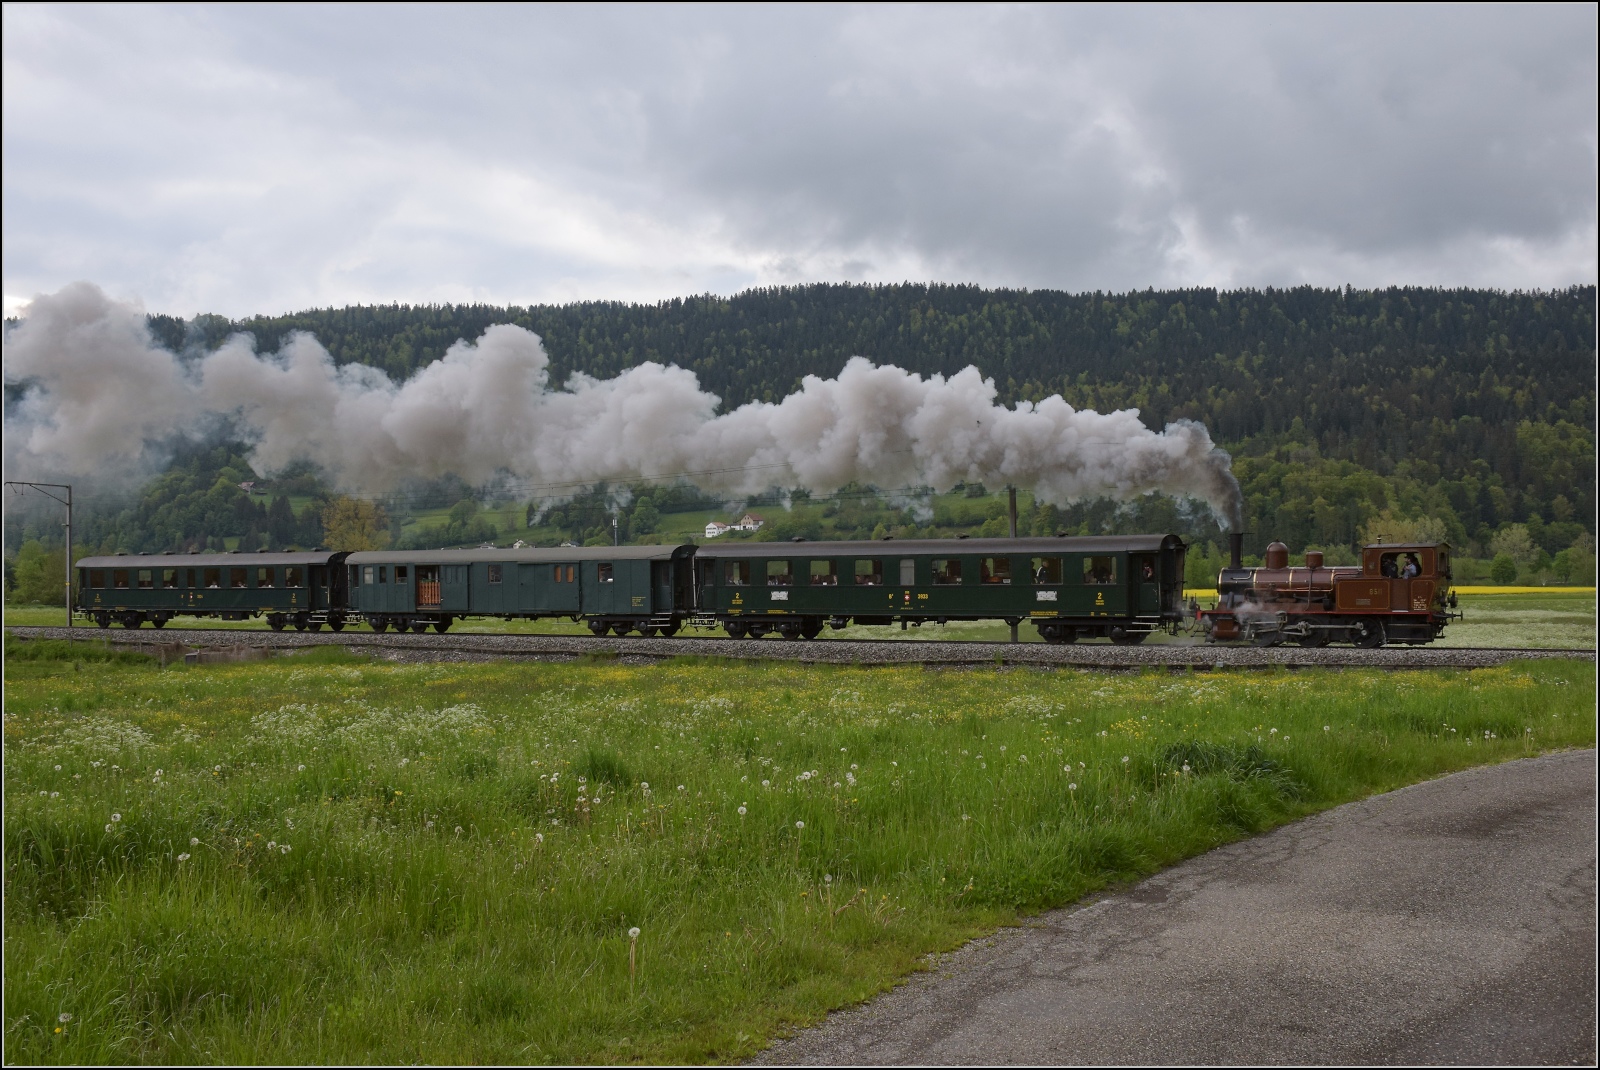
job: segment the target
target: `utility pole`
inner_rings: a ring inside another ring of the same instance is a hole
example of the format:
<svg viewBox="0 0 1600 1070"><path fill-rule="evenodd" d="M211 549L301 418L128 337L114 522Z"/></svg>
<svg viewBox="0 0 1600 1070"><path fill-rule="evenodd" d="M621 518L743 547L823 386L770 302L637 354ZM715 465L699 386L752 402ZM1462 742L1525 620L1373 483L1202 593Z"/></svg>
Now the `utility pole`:
<svg viewBox="0 0 1600 1070"><path fill-rule="evenodd" d="M620 536L619 521L617 516L613 515L611 521L613 529L614 541L614 546L620 546Z"/></svg>
<svg viewBox="0 0 1600 1070"><path fill-rule="evenodd" d="M66 627L72 629L72 578L73 570L72 547L72 485L53 484L23 481L6 481L5 486L15 488L17 494L28 488L34 489L63 504L66 509L65 534L65 589ZM53 492L55 491L64 491L64 496Z"/></svg>
<svg viewBox="0 0 1600 1070"><path fill-rule="evenodd" d="M1012 539L1017 538L1017 492L1014 485L1008 485L1009 505L1009 532ZM1018 625L1014 623L1010 625L1010 642L1014 644L1018 642Z"/></svg>

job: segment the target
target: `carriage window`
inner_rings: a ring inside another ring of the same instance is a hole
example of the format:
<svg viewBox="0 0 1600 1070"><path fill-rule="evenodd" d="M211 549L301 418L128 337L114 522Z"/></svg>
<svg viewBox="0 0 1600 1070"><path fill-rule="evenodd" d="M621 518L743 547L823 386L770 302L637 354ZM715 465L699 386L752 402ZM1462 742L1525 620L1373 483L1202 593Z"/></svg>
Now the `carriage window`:
<svg viewBox="0 0 1600 1070"><path fill-rule="evenodd" d="M366 566L364 569L364 576L363 583L371 586L374 582L374 566Z"/></svg>
<svg viewBox="0 0 1600 1070"><path fill-rule="evenodd" d="M743 586L749 584L751 568L749 561L726 561L724 575L724 584L730 586Z"/></svg>
<svg viewBox="0 0 1600 1070"><path fill-rule="evenodd" d="M1451 578L1449 555L1442 551L1437 554L1437 568L1438 574L1446 578Z"/></svg>
<svg viewBox="0 0 1600 1070"><path fill-rule="evenodd" d="M1011 569L1011 559L1007 557L983 558L980 564L980 582L986 584L1010 584L1012 580Z"/></svg>
<svg viewBox="0 0 1600 1070"><path fill-rule="evenodd" d="M387 577L387 566L378 566L377 575L377 583L384 584L388 582ZM495 566L490 566L492 571Z"/></svg>
<svg viewBox="0 0 1600 1070"><path fill-rule="evenodd" d="M270 567L257 568L257 573L256 588L272 588L275 586L274 579L274 569Z"/></svg>
<svg viewBox="0 0 1600 1070"><path fill-rule="evenodd" d="M113 588L120 590L125 590L129 588L129 574L128 570L122 569L112 571L113 583Z"/></svg>
<svg viewBox="0 0 1600 1070"><path fill-rule="evenodd" d="M563 582L564 572L563 566L557 565L553 567L553 578L554 582L559 583Z"/></svg>
<svg viewBox="0 0 1600 1070"><path fill-rule="evenodd" d="M860 585L882 585L884 581L883 561L879 560L871 560L857 559L855 563L855 584Z"/></svg>
<svg viewBox="0 0 1600 1070"><path fill-rule="evenodd" d="M836 564L833 560L811 560L810 565L810 586L828 586L837 585L838 580Z"/></svg>
<svg viewBox="0 0 1600 1070"><path fill-rule="evenodd" d="M1108 585L1116 583L1116 558L1107 556L1105 557L1087 557L1083 559L1083 583L1090 585Z"/></svg>
<svg viewBox="0 0 1600 1070"><path fill-rule="evenodd" d="M487 567L487 582L491 584L500 584L502 581L502 565L498 564L489 564Z"/></svg>
<svg viewBox="0 0 1600 1070"><path fill-rule="evenodd" d="M1062 559L1058 557L1036 557L1031 560L1031 571L1035 585L1061 585L1063 573L1062 566Z"/></svg>
<svg viewBox="0 0 1600 1070"><path fill-rule="evenodd" d="M166 589L172 589L178 586L178 569L162 569L161 586Z"/></svg>
<svg viewBox="0 0 1600 1070"><path fill-rule="evenodd" d="M395 583L406 583L408 576L408 566L400 565L395 567Z"/></svg>
<svg viewBox="0 0 1600 1070"><path fill-rule="evenodd" d="M241 589L248 587L248 569L241 567L234 567L229 569L229 584L230 588Z"/></svg>
<svg viewBox="0 0 1600 1070"><path fill-rule="evenodd" d="M959 559L936 559L932 561L933 581L934 585L958 585L962 582L961 569L961 563Z"/></svg>
<svg viewBox="0 0 1600 1070"><path fill-rule="evenodd" d="M203 570L204 574L204 584L207 589L217 589L221 587L221 568L208 568Z"/></svg>
<svg viewBox="0 0 1600 1070"><path fill-rule="evenodd" d="M915 584L915 559L901 559L899 564L900 582L901 586L911 586Z"/></svg>
<svg viewBox="0 0 1600 1070"><path fill-rule="evenodd" d="M153 587L151 570L138 570L137 586L141 589L150 589Z"/></svg>
<svg viewBox="0 0 1600 1070"><path fill-rule="evenodd" d="M602 583L614 583L614 564L610 562L604 562L597 565L597 582Z"/></svg>
<svg viewBox="0 0 1600 1070"><path fill-rule="evenodd" d="M198 571L194 569L188 569L186 572L186 586L191 589L199 587L197 580Z"/></svg>
<svg viewBox="0 0 1600 1070"><path fill-rule="evenodd" d="M104 589L105 585L105 571L100 569L88 570L88 575L89 579L88 586L93 589Z"/></svg>
<svg viewBox="0 0 1600 1070"><path fill-rule="evenodd" d="M303 569L297 566L289 566L284 569L284 587L289 588L300 588L304 586ZM357 570L352 569L352 574Z"/></svg>
<svg viewBox="0 0 1600 1070"><path fill-rule="evenodd" d="M566 582L571 583L576 581L575 576L576 566L569 565L566 569Z"/></svg>
<svg viewBox="0 0 1600 1070"><path fill-rule="evenodd" d="M790 560L775 560L766 562L766 586L789 586L793 584L793 576Z"/></svg>

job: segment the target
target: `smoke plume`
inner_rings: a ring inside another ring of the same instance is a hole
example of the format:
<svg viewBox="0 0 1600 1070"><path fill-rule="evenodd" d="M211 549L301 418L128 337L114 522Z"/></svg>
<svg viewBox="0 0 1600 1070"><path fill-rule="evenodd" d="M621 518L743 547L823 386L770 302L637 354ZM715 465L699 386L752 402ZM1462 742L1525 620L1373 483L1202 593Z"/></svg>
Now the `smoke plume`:
<svg viewBox="0 0 1600 1070"><path fill-rule="evenodd" d="M682 476L708 491L748 496L777 484L827 494L852 481L887 488L926 484L940 491L964 481L1031 489L1042 502L1062 505L1095 497L1128 500L1153 491L1204 502L1226 528L1240 528L1240 493L1227 456L1199 423L1178 420L1159 433L1146 428L1134 409L1105 413L1075 409L1058 395L1008 408L996 404L996 387L971 366L948 378L916 374L855 356L833 380L807 376L797 392L776 403L753 402L719 415L718 402L686 369L646 362L605 381L577 373L560 389L549 382L549 360L538 336L514 325L493 325L475 342L459 341L441 358L398 385L376 368L336 364L312 335L295 333L276 354L259 355L250 336L237 335L211 354L186 360L154 343L140 309L112 300L88 282L37 298L7 338L4 372L9 394L23 393L5 414L7 470L84 475L135 460L154 444L227 416L252 439L256 469L268 475L299 459L317 462L347 492L380 494L411 478L454 474L478 483L506 470L533 483L573 485Z"/></svg>

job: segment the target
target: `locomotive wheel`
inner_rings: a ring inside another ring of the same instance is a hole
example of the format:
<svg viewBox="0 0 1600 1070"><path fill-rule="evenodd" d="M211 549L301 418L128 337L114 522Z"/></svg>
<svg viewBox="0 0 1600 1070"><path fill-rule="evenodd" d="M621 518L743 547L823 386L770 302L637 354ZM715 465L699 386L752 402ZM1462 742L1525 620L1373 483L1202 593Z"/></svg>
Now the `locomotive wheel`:
<svg viewBox="0 0 1600 1070"><path fill-rule="evenodd" d="M1328 646L1331 641L1330 635L1324 631L1318 631L1303 637L1298 640L1299 645L1306 648L1320 648Z"/></svg>
<svg viewBox="0 0 1600 1070"><path fill-rule="evenodd" d="M94 618L97 625L102 629L109 628L111 621L109 613L97 613Z"/></svg>
<svg viewBox="0 0 1600 1070"><path fill-rule="evenodd" d="M125 629L135 629L139 628L142 622L142 615L135 612L129 612L122 615L119 621Z"/></svg>
<svg viewBox="0 0 1600 1070"><path fill-rule="evenodd" d="M1351 641L1358 647L1369 649L1374 649L1382 647L1385 641L1384 627L1381 621L1374 619L1362 619L1356 621L1350 628Z"/></svg>
<svg viewBox="0 0 1600 1070"><path fill-rule="evenodd" d="M588 626L595 637L601 637L605 635L609 629L609 625L602 621L592 620L588 622Z"/></svg>
<svg viewBox="0 0 1600 1070"><path fill-rule="evenodd" d="M453 622L452 618L447 616L441 618L435 622L433 626L436 632L441 634L447 631Z"/></svg>
<svg viewBox="0 0 1600 1070"><path fill-rule="evenodd" d="M736 639L742 639L747 636L748 630L744 623L737 621L729 621L724 624L724 628L730 637Z"/></svg>

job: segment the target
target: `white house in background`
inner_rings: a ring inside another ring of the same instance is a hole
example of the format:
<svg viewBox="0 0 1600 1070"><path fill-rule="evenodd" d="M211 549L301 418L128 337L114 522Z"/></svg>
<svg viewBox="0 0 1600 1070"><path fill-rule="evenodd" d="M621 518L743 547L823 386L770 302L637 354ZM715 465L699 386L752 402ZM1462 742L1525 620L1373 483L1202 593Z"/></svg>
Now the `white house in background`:
<svg viewBox="0 0 1600 1070"><path fill-rule="evenodd" d="M753 532L759 530L764 524L764 519L755 514L747 513L739 520L731 524L713 520L706 525L705 537L709 539L718 537L730 531L744 531Z"/></svg>

